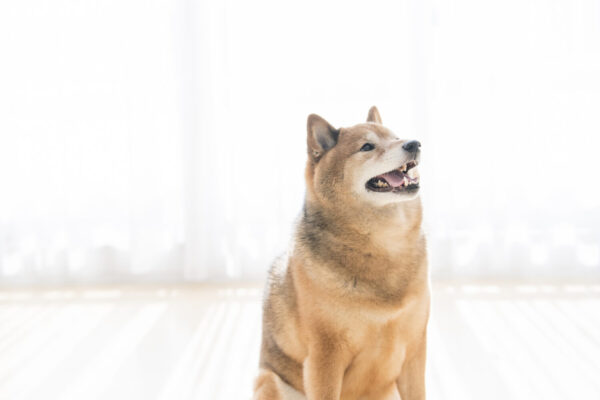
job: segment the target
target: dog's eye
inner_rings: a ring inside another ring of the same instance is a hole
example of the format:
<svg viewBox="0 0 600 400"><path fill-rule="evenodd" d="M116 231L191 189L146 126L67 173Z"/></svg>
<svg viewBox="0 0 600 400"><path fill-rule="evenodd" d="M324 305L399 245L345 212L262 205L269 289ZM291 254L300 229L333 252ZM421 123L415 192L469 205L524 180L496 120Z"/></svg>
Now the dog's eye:
<svg viewBox="0 0 600 400"><path fill-rule="evenodd" d="M374 145L370 143L366 143L361 147L360 151L370 151L374 149Z"/></svg>

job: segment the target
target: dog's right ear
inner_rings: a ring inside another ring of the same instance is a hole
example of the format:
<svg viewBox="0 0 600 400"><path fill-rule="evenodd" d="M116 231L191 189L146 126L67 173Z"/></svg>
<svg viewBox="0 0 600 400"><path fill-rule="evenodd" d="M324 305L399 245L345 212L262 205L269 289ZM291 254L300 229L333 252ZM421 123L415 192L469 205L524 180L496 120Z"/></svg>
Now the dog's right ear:
<svg viewBox="0 0 600 400"><path fill-rule="evenodd" d="M372 106L369 110L367 120L367 122L374 122L372 123L382 124L382 120L378 110L375 106Z"/></svg>
<svg viewBox="0 0 600 400"><path fill-rule="evenodd" d="M314 161L318 161L326 152L336 145L340 131L334 128L323 118L315 114L309 114L307 122L307 141L309 157Z"/></svg>

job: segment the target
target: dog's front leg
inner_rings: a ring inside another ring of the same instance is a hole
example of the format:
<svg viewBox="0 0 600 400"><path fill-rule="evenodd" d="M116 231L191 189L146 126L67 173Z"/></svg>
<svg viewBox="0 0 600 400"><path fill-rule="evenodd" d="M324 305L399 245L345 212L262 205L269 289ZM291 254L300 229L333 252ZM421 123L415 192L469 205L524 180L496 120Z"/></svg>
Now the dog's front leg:
<svg viewBox="0 0 600 400"><path fill-rule="evenodd" d="M339 400L341 395L343 376L350 358L346 352L336 346L332 346L331 343L319 343L318 345L312 346L306 359L303 366L304 382L304 388L308 400Z"/></svg>
<svg viewBox="0 0 600 400"><path fill-rule="evenodd" d="M397 386L402 400L425 400L425 374L426 352L426 333L425 331L420 339L407 349L407 353L402 367L401 374L397 382Z"/></svg>

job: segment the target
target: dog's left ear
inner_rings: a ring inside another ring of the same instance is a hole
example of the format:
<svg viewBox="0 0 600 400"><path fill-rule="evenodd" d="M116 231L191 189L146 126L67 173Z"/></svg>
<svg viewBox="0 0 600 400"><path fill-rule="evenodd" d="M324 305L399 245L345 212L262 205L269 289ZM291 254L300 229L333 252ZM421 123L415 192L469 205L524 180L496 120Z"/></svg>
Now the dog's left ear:
<svg viewBox="0 0 600 400"><path fill-rule="evenodd" d="M371 122L379 124L383 124L382 123L381 117L378 110L375 106L372 106L369 110L367 120L367 122Z"/></svg>
<svg viewBox="0 0 600 400"><path fill-rule="evenodd" d="M309 157L314 161L318 161L322 156L326 152L336 145L340 131L334 128L323 118L315 114L309 114L307 122L307 141Z"/></svg>
<svg viewBox="0 0 600 400"><path fill-rule="evenodd" d="M317 161L331 148L336 145L340 131L332 126L322 118L315 114L310 114L306 123L307 133L306 142L308 146L308 155L313 161Z"/></svg>

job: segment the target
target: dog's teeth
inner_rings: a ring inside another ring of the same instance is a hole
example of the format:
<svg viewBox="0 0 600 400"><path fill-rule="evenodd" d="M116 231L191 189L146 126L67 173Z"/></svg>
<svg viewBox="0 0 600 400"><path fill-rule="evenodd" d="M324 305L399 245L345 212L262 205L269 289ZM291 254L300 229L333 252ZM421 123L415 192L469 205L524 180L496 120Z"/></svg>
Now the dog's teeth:
<svg viewBox="0 0 600 400"><path fill-rule="evenodd" d="M412 179L417 179L418 177L418 173L416 168L412 168L408 171L407 175Z"/></svg>
<svg viewBox="0 0 600 400"><path fill-rule="evenodd" d="M408 186L409 182L407 177L404 177L403 181L403 185L406 186Z"/></svg>

